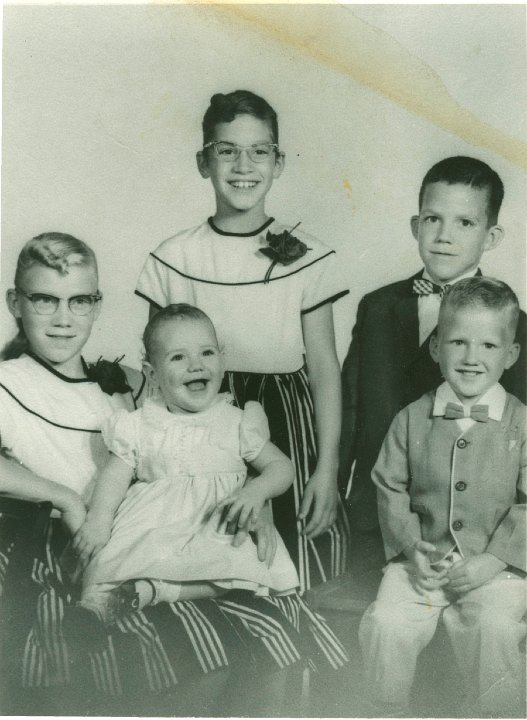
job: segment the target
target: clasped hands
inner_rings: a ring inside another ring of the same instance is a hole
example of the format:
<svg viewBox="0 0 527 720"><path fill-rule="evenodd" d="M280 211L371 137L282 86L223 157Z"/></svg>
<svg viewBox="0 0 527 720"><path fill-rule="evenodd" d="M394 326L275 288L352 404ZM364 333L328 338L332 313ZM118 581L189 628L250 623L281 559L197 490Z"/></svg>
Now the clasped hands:
<svg viewBox="0 0 527 720"><path fill-rule="evenodd" d="M415 589L422 594L441 588L460 594L465 593L482 585L490 580L506 567L506 563L490 553L483 553L451 563L440 561L436 563L430 557L437 553L437 548L432 544L420 539L405 553L410 561L412 580Z"/></svg>

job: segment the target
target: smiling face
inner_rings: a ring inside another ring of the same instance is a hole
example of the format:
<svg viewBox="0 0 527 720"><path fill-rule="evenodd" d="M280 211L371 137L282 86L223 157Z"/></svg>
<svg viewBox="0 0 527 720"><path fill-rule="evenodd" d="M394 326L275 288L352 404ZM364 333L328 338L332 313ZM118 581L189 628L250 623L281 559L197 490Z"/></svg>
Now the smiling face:
<svg viewBox="0 0 527 720"><path fill-rule="evenodd" d="M519 355L519 345L514 342L514 331L511 325L511 315L508 309L498 310L475 306L456 308L448 307L441 313L437 338L434 334L431 339L430 351L434 360L439 363L442 374L462 403L469 406L473 404L500 379L505 369L513 365Z"/></svg>
<svg viewBox="0 0 527 720"><path fill-rule="evenodd" d="M214 329L210 321L184 318L176 318L163 321L156 329L151 340L150 362L145 364L145 370L154 384L159 388L169 410L175 413L195 413L206 409L211 406L219 391L224 372L222 355L219 349Z"/></svg>
<svg viewBox="0 0 527 720"><path fill-rule="evenodd" d="M413 234L418 242L420 255L425 267L433 280L438 283L446 283L457 279L462 275L476 269L484 251L497 247L503 236L503 230L499 225L488 226L487 206L488 192L485 188L476 188L462 184L448 184L444 182L434 182L425 187L419 216L412 217L411 224Z"/></svg>
<svg viewBox="0 0 527 720"><path fill-rule="evenodd" d="M217 209L215 219L220 221L235 216L243 216L257 227L265 222L265 198L275 178L280 176L284 163L284 154L272 152L268 159L258 163L251 161L246 151L242 151L238 159L226 163L218 158L211 147L206 151L200 151L197 155L198 168L203 177L211 179L216 195ZM215 127L213 141L222 141L245 147L257 144L274 142L270 124L251 115L243 114L235 117L233 121L218 123Z"/></svg>
<svg viewBox="0 0 527 720"><path fill-rule="evenodd" d="M97 293L98 285L97 271L90 265L70 265L65 275L52 268L36 263L23 273L20 283L20 290L27 294L42 294L51 295L62 299L54 313L49 315L39 315L28 298L15 290L9 290L7 296L8 306L14 317L21 320L31 351L58 371L70 377L84 377L81 359L81 351L90 335L93 323L100 313L100 302L96 303L88 315L81 316L73 314L64 300L81 295L93 295Z"/></svg>

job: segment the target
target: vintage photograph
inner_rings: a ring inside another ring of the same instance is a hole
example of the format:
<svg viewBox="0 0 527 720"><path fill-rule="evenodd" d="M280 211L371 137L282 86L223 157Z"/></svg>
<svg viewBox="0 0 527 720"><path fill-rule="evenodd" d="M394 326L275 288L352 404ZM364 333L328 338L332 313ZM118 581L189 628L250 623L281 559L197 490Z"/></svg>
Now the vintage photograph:
<svg viewBox="0 0 527 720"><path fill-rule="evenodd" d="M3 7L0 364L0 714L29 716L384 717L525 718L526 556L525 502L527 366L526 270L527 62L525 5L195 3L7 4Z"/></svg>

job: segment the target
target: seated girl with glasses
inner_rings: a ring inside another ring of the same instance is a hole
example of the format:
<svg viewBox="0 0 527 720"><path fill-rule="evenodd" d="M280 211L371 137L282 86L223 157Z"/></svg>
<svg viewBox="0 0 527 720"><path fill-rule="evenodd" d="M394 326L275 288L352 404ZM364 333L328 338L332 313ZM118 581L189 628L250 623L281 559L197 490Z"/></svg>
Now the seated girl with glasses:
<svg viewBox="0 0 527 720"><path fill-rule="evenodd" d="M223 687L231 667L259 673L258 686L266 688L265 679L288 667L300 667L310 657L336 664L323 622L306 608L301 620L297 611L299 601L289 597L265 598L239 590L224 598L160 603L141 612L130 612L104 630L103 646L88 655L64 640L63 614L81 593L59 562L67 545L84 522L97 475L110 457L100 432L106 420L118 410L133 411L145 394L143 374L102 361L91 366L81 355L101 308L96 259L90 247L70 235L52 232L31 239L20 252L13 289L7 292L7 304L19 327L19 334L4 350L0 371L0 591L2 611L22 600L24 607L34 608L16 628L3 628L21 635L15 646L23 651L15 689L17 702L31 701L28 714L49 710L45 714L81 714L91 706L108 715L108 694L118 696L118 711L125 714L152 714L153 693L174 689L170 713L208 715L207 698ZM5 497L37 502L50 501L54 508L33 561L28 564L22 599L11 579L20 577L10 564L18 532L1 505L10 502ZM300 623L318 627L319 642L308 652ZM250 692L244 698L249 702L254 699Z"/></svg>
<svg viewBox="0 0 527 720"><path fill-rule="evenodd" d="M343 508L337 489L337 457L340 429L340 372L334 342L332 303L348 292L339 274L334 252L319 240L288 223L282 224L267 214L265 206L267 194L284 169L285 156L279 147L277 114L264 99L246 90L214 95L203 119L203 148L197 152L198 169L203 178L211 180L216 199L216 212L208 221L165 240L147 259L135 291L150 303L152 312L171 303L186 302L205 310L225 343L225 376L223 389L230 391L239 408L252 399L261 402L269 419L271 440L294 462L295 476L292 488L272 501L274 521L298 570L302 590L335 577L346 570L349 533Z"/></svg>

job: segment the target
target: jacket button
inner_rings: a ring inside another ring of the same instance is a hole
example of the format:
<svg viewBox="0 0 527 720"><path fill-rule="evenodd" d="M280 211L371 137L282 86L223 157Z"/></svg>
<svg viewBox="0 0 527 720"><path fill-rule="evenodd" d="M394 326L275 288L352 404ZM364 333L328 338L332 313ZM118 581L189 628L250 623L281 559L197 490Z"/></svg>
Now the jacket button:
<svg viewBox="0 0 527 720"><path fill-rule="evenodd" d="M454 521L452 526L455 531L458 531L462 529L463 525L462 521L458 520L457 520L455 521Z"/></svg>
<svg viewBox="0 0 527 720"><path fill-rule="evenodd" d="M468 443L464 438L460 438L457 442L456 444L458 448L463 449L467 447Z"/></svg>
<svg viewBox="0 0 527 720"><path fill-rule="evenodd" d="M463 481L457 481L455 485L455 489L459 491L464 491L466 488L466 483Z"/></svg>

